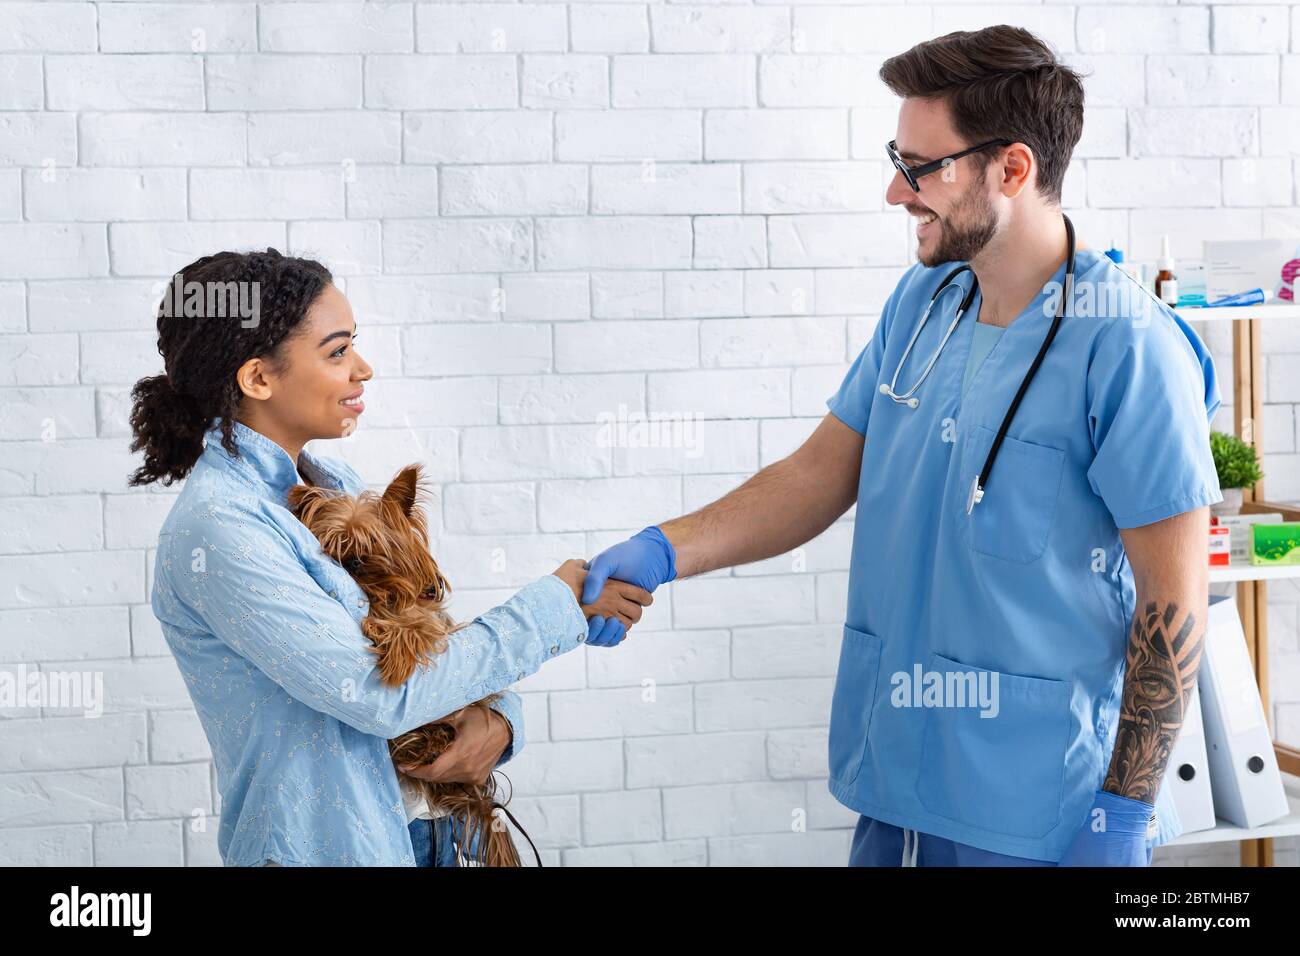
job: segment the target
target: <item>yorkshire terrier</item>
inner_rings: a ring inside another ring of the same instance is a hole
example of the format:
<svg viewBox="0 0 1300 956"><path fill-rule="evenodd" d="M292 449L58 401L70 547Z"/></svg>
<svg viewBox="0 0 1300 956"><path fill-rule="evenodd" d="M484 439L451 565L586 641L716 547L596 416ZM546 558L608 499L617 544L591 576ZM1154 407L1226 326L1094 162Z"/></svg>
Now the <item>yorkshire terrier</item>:
<svg viewBox="0 0 1300 956"><path fill-rule="evenodd" d="M430 551L426 519L421 506L427 496L419 464L403 468L382 494L367 490L354 497L314 486L298 485L288 491L288 507L321 543L322 550L349 572L370 601L369 613L362 623L363 633L371 640L382 682L390 686L402 685L421 664L433 664L436 656L445 650L452 634L460 628L445 610L451 589ZM512 867L523 865L506 827L493 816L496 807L509 814L498 800L494 775L482 784L431 782L407 776L420 787L430 807L448 810L456 822L462 857L478 865ZM452 725L442 720L417 728L388 742L395 765L419 766L430 763L452 743L457 733ZM616 582L611 582L594 605L581 605L585 615L619 613L628 605L617 600ZM494 694L465 708L485 708L500 696Z"/></svg>

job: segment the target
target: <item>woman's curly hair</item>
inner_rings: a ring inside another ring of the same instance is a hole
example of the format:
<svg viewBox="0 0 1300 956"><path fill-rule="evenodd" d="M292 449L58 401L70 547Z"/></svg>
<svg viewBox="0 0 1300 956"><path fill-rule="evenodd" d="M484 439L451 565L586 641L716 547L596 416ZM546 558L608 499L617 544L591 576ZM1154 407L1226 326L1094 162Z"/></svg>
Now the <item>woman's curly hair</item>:
<svg viewBox="0 0 1300 956"><path fill-rule="evenodd" d="M249 358L264 357L283 370L282 345L301 325L309 308L333 278L330 270L315 260L284 256L272 247L262 252L241 253L225 251L198 259L174 274L157 312L158 349L164 360L165 374L142 378L132 388L132 452L144 450L144 462L128 479L131 487L160 481L165 486L188 475L202 453L205 434L215 421L220 420L222 447L237 457L233 425L242 395L235 374ZM245 302L249 293L257 297L253 323L222 303L214 308L217 296L176 297L173 291L191 288L188 283L198 283L201 289L240 289Z"/></svg>

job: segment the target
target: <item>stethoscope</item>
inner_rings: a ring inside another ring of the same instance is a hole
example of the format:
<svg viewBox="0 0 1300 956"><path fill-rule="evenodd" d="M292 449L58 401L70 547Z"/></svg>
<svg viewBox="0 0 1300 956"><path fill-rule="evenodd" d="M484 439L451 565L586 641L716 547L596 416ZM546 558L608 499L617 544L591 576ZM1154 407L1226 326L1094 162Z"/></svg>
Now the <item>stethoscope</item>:
<svg viewBox="0 0 1300 956"><path fill-rule="evenodd" d="M967 502L966 513L971 514L975 505L981 501L992 467L1010 424L1028 388L1056 334L1065 311L1065 304L1072 294L1075 266L1075 233L1070 217L1062 214L1067 233L1067 265L1064 291L1051 326L1002 421L980 473L973 480ZM962 273L970 270L970 265L963 265L949 272L932 296L901 357L890 384L880 384L879 391L899 403L914 409L920 406L915 394L932 370L948 340L970 305L978 288L977 276L962 299L954 317L933 355L915 384L900 395L897 391L899 375L935 304L948 288L961 288L953 282Z"/></svg>

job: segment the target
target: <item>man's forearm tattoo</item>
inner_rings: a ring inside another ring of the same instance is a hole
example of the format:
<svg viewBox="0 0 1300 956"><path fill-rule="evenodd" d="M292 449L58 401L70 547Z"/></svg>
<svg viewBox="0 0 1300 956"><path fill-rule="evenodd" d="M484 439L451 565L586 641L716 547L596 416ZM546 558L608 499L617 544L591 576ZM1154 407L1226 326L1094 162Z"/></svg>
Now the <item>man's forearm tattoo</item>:
<svg viewBox="0 0 1300 956"><path fill-rule="evenodd" d="M1132 634L1127 649L1127 666L1115 749L1103 789L1154 805L1169 756L1183 722L1186 702L1195 682L1203 645L1203 632L1190 612L1180 616L1177 605L1169 602L1161 612L1154 601L1134 615Z"/></svg>

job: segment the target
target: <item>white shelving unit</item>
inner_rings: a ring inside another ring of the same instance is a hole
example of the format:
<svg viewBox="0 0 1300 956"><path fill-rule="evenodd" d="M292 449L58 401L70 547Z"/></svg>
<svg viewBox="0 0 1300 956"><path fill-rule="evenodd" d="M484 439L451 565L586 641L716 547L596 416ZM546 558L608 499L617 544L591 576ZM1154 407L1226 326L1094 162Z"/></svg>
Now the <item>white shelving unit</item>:
<svg viewBox="0 0 1300 956"><path fill-rule="evenodd" d="M1210 829L1185 833L1166 845L1177 846L1246 840L1279 838L1300 835L1300 778L1284 773L1282 777L1291 812L1285 817L1272 823L1251 829L1240 827L1219 818L1216 826Z"/></svg>
<svg viewBox="0 0 1300 956"><path fill-rule="evenodd" d="M1178 310L1178 314L1189 321L1232 321L1266 319L1288 319L1300 322L1300 304L1280 303L1272 303L1256 306L1207 308L1185 308ZM1293 578L1300 578L1300 566L1260 566L1235 562L1228 567L1210 568L1210 583L1238 582L1259 580L1264 581Z"/></svg>
<svg viewBox="0 0 1300 956"><path fill-rule="evenodd" d="M1190 323L1225 321L1231 323L1233 340L1232 391L1235 433L1250 445L1260 448L1263 404L1262 320L1300 323L1300 303L1275 302L1258 306L1180 309L1177 314ZM1209 570L1210 583L1232 583L1257 684L1267 711L1269 682L1268 671L1267 584L1272 581L1300 579L1300 566L1256 565L1239 563ZM1239 841L1243 866L1269 866L1273 865L1273 838L1300 835L1300 747L1274 739L1273 743L1291 810L1283 819L1251 830L1220 821L1214 828L1182 835L1173 845L1185 845ZM1283 513L1284 520L1300 520L1300 505L1269 500L1262 481L1244 491L1243 511Z"/></svg>
<svg viewBox="0 0 1300 956"><path fill-rule="evenodd" d="M1300 320L1300 305L1289 303L1271 303L1262 305L1250 306L1207 308L1183 308L1176 311L1179 315L1189 321L1228 321L1266 319L1283 319Z"/></svg>
<svg viewBox="0 0 1300 956"><path fill-rule="evenodd" d="M1285 579L1300 579L1300 565L1254 565L1247 563L1234 562L1227 567L1211 567L1209 573L1209 583L1256 581L1267 581Z"/></svg>

